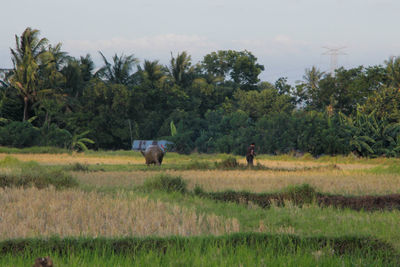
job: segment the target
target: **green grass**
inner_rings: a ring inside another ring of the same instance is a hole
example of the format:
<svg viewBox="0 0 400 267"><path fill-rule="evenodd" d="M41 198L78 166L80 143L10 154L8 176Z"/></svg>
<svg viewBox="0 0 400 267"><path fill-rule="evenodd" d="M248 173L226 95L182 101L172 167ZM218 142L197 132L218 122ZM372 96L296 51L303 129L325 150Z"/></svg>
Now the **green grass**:
<svg viewBox="0 0 400 267"><path fill-rule="evenodd" d="M400 174L400 165L398 164L391 164L393 165L385 166L379 166L368 170L366 171L372 173L377 174Z"/></svg>
<svg viewBox="0 0 400 267"><path fill-rule="evenodd" d="M32 147L24 148L16 148L6 147L0 146L0 153L15 154L42 154L40 153L52 154L71 153L72 151L67 149L55 147L36 146Z"/></svg>
<svg viewBox="0 0 400 267"><path fill-rule="evenodd" d="M40 189L45 187L52 186L58 189L64 188L77 187L79 182L69 174L61 170L57 169L50 169L40 165L37 163L32 161L30 162L23 162L11 157L7 157L0 161L0 168L8 168L8 171L0 171L0 187L23 187L34 186Z"/></svg>
<svg viewBox="0 0 400 267"><path fill-rule="evenodd" d="M56 266L266 266L352 266L356 263L366 266L395 266L400 262L397 253L389 244L370 238L349 237L329 238L324 237L302 238L291 235L272 235L248 233L217 237L194 237L190 238L178 237L156 238L134 238L112 239L96 238L66 239L52 238L45 240L41 239L13 240L0 242L1 253L0 266L30 266L36 257L50 256Z"/></svg>

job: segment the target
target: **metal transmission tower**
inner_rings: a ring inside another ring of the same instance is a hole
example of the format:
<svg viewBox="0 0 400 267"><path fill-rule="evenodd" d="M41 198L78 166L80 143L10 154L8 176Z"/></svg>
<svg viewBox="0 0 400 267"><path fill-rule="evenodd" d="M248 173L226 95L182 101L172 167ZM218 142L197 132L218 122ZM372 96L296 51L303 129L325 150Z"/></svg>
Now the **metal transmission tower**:
<svg viewBox="0 0 400 267"><path fill-rule="evenodd" d="M335 70L337 67L337 60L339 55L348 55L340 50L347 48L344 46L342 47L335 47L337 48L331 47L322 47L328 50L324 53L321 55L330 55L330 72L332 76L334 76Z"/></svg>

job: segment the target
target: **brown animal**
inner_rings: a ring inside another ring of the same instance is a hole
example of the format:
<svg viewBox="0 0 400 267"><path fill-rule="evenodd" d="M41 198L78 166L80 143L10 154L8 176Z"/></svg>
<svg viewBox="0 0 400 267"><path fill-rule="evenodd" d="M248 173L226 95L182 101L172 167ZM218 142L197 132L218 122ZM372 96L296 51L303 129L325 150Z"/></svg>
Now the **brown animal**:
<svg viewBox="0 0 400 267"><path fill-rule="evenodd" d="M41 257L36 259L34 264L33 267L53 267L53 262L50 257L46 256L48 257Z"/></svg>
<svg viewBox="0 0 400 267"><path fill-rule="evenodd" d="M165 152L157 145L151 145L147 147L145 151L141 151L141 152L145 158L147 166L148 165L153 164L157 165L161 165Z"/></svg>

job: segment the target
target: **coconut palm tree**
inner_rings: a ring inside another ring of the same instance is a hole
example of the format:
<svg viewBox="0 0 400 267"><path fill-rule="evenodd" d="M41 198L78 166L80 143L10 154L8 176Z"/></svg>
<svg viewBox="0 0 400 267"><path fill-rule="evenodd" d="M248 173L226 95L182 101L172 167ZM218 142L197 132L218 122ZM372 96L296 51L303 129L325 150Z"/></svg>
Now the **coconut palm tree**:
<svg viewBox="0 0 400 267"><path fill-rule="evenodd" d="M66 77L61 72L62 68L66 63L68 58L67 53L61 50L61 43L58 43L56 46L49 45L47 51L42 54L41 58L42 62L42 66L40 68L39 72L40 74L39 87L48 90L53 91L53 89L60 89L66 81Z"/></svg>
<svg viewBox="0 0 400 267"><path fill-rule="evenodd" d="M119 56L116 54L112 57L113 63L112 65L103 54L99 52L103 59L105 65L96 72L97 76L108 81L112 83L118 84L122 84L126 85L130 83L132 79L132 71L136 63L138 63L138 59L134 57L134 55L125 56L123 55Z"/></svg>
<svg viewBox="0 0 400 267"><path fill-rule="evenodd" d="M157 82L161 81L165 79L165 73L162 65L160 65L158 60L152 61L145 60L143 66L143 71L142 69L144 79L149 81L153 84Z"/></svg>
<svg viewBox="0 0 400 267"><path fill-rule="evenodd" d="M17 89L24 103L23 121L27 120L29 115L29 106L33 104L36 100L38 91L39 69L42 62L41 58L46 52L46 46L49 41L45 38L39 39L39 30L28 28L22 33L21 37L15 36L16 42L16 48L11 50L13 66L14 67L12 75L10 78L10 84Z"/></svg>
<svg viewBox="0 0 400 267"><path fill-rule="evenodd" d="M190 85L194 71L194 67L192 66L191 65L191 56L186 53L186 51L182 52L183 53L177 55L175 59L171 52L171 58L169 71L170 75L176 84L180 86L185 86Z"/></svg>

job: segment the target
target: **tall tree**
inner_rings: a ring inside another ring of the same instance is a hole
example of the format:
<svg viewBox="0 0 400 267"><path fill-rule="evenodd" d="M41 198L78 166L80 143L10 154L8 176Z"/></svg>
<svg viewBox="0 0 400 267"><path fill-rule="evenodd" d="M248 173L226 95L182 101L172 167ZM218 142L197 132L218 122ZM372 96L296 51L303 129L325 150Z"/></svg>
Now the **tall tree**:
<svg viewBox="0 0 400 267"><path fill-rule="evenodd" d="M71 97L76 99L82 95L83 90L86 85L93 77L94 63L89 54L88 53L85 57L81 56L80 59L72 58L74 57L69 57L66 65L62 70L63 75L65 76L66 80L64 91L66 93Z"/></svg>
<svg viewBox="0 0 400 267"><path fill-rule="evenodd" d="M39 30L28 28L22 33L21 37L15 36L16 42L16 48L11 50L13 66L14 66L12 77L10 79L11 85L18 90L19 94L22 98L24 103L23 122L29 118L29 108L36 100L37 94L39 89L38 86L39 75L38 71L42 61L41 57L46 53L46 46L49 41L45 38L39 39Z"/></svg>
<svg viewBox="0 0 400 267"><path fill-rule="evenodd" d="M319 95L320 87L319 83L325 73L322 72L314 66L310 69L306 69L304 74L303 77L303 82L297 86L296 87L296 95L298 98L299 102L304 104L307 105L318 106L320 101L319 100Z"/></svg>
<svg viewBox="0 0 400 267"><path fill-rule="evenodd" d="M258 77L260 73L264 70L264 66L258 63L257 62L257 58L250 52L246 50L241 52L230 50L219 50L221 51L211 53L205 56L202 62L202 66L207 73L217 77L222 77L225 81L229 75L232 81L241 87L241 89L248 90L255 89L257 83L260 81Z"/></svg>
<svg viewBox="0 0 400 267"><path fill-rule="evenodd" d="M119 55L115 54L112 59L113 60L112 64L108 61L106 57L100 52L99 52L103 59L105 65L99 70L96 73L99 77L108 81L115 84L120 84L127 85L131 83L132 79L132 71L136 63L138 63L138 59L133 56L135 55L124 56L126 55L117 56Z"/></svg>
<svg viewBox="0 0 400 267"><path fill-rule="evenodd" d="M153 61L145 60L144 62L142 71L144 80L149 82L153 85L158 82L162 82L165 79L166 75L162 65L160 65L158 60Z"/></svg>
<svg viewBox="0 0 400 267"><path fill-rule="evenodd" d="M175 83L179 86L186 87L190 85L193 79L194 68L191 65L191 56L186 53L188 52L184 51L180 54L179 54L175 57L171 54L170 66L169 71L170 75Z"/></svg>
<svg viewBox="0 0 400 267"><path fill-rule="evenodd" d="M385 60L387 73L390 83L389 85L394 87L398 89L400 89L400 57L390 57L389 60L386 61Z"/></svg>

